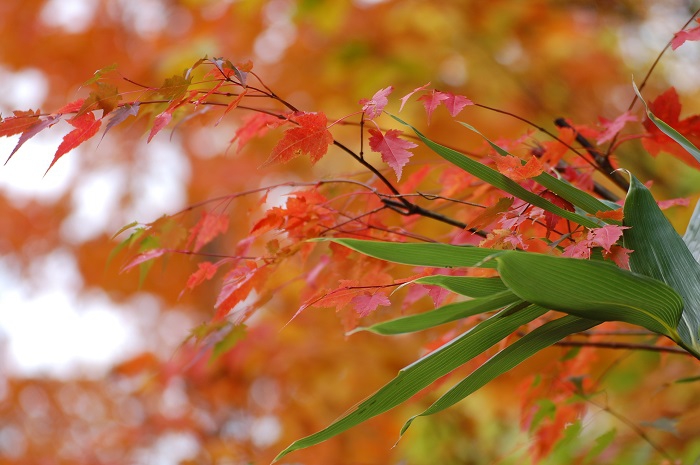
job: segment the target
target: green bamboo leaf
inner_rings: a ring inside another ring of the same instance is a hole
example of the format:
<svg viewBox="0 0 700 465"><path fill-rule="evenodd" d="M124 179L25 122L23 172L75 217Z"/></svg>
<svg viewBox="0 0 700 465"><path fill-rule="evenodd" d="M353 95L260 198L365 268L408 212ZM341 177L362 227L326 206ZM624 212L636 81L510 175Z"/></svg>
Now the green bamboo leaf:
<svg viewBox="0 0 700 465"><path fill-rule="evenodd" d="M584 318L603 321L622 321L644 327L650 330L667 336L678 341L677 327L683 307L682 297L662 281L621 269L608 262L567 258L515 251L507 251L496 257L499 274L506 285L523 300Z"/></svg>
<svg viewBox="0 0 700 465"><path fill-rule="evenodd" d="M459 276L437 275L431 275L414 280L410 283L417 284L436 285L464 296L475 297L484 297L506 290L507 288L500 278L496 277L491 278Z"/></svg>
<svg viewBox="0 0 700 465"><path fill-rule="evenodd" d="M367 331L383 335L393 335L419 331L482 313L500 309L506 306L521 301L512 291L506 290L489 296L446 305L433 310L380 323L367 327L359 327L348 334L362 331Z"/></svg>
<svg viewBox="0 0 700 465"><path fill-rule="evenodd" d="M685 305L677 329L685 348L700 359L699 331L700 327L700 266L682 239L661 211L651 193L639 180L632 176L629 191L624 205L625 224L631 228L625 230L623 236L624 246L634 250L630 257L630 267L635 272L664 282L677 291L683 299Z"/></svg>
<svg viewBox="0 0 700 465"><path fill-rule="evenodd" d="M547 310L538 306L519 304L502 311L479 324L470 330L401 370L396 377L372 395L321 431L296 441L278 454L274 461L278 461L290 452L315 445L339 434L375 416L385 412L404 402L429 385L499 342L520 327L543 315Z"/></svg>
<svg viewBox="0 0 700 465"><path fill-rule="evenodd" d="M700 200L696 205L684 235L683 240L696 261L700 261Z"/></svg>
<svg viewBox="0 0 700 465"><path fill-rule="evenodd" d="M436 143L426 137L414 127L397 117L392 115L393 118L412 129L421 140L436 153L450 162L482 180L531 204L581 225L591 228L596 228L602 226L598 221L563 209L543 198L525 189L516 182L501 173L473 160L454 150ZM594 214L598 211L610 209L607 205L571 186L565 187L563 182L546 174L533 178L539 182L540 176L544 179L549 176L545 182L551 190L575 205L581 204L581 208Z"/></svg>
<svg viewBox="0 0 700 465"><path fill-rule="evenodd" d="M436 243L399 243L340 238L318 238L310 241L325 242L334 242L369 256L392 262L417 266L425 266L441 268L460 267L475 267L496 268L495 261L484 261L499 251L471 246L459 246Z"/></svg>
<svg viewBox="0 0 700 465"><path fill-rule="evenodd" d="M584 191L579 189L567 182L559 179L547 173L543 173L533 178L533 179L541 185L582 210L593 215L597 212L620 208L620 206L615 204L612 205L596 198ZM489 139L474 127L464 122L459 123L481 136L498 153L502 156L513 156ZM612 224L620 224L620 222L612 220L605 221ZM522 161L523 165L526 162Z"/></svg>
<svg viewBox="0 0 700 465"><path fill-rule="evenodd" d="M650 110L646 102L643 98L635 82L633 81L633 87L636 94L645 107L646 113L650 121L651 121L665 134L670 137L694 157L700 163L700 150L685 137L674 129L669 125L654 115Z"/></svg>
<svg viewBox="0 0 700 465"><path fill-rule="evenodd" d="M402 436L414 420L421 416L431 415L450 407L473 393L497 377L513 368L536 353L570 335L587 330L601 322L572 316L566 316L555 320L548 322L521 338L492 357L463 380L453 387L423 412L410 418L403 426L400 433Z"/></svg>

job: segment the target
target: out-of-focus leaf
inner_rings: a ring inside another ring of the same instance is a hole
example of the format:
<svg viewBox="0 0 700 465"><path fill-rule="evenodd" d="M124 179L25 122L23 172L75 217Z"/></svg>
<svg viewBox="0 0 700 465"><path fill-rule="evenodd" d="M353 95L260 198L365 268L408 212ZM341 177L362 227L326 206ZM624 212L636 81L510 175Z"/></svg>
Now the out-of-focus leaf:
<svg viewBox="0 0 700 465"><path fill-rule="evenodd" d="M209 363L216 361L220 356L234 347L238 341L244 338L248 328L242 324L233 325L228 332L224 335L222 339L215 344L210 358Z"/></svg>

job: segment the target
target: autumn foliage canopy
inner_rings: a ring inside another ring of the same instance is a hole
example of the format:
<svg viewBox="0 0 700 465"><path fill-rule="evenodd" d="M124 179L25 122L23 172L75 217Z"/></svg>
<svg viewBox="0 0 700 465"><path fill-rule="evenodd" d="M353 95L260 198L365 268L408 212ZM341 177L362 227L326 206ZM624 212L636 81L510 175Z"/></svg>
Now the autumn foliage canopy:
<svg viewBox="0 0 700 465"><path fill-rule="evenodd" d="M683 97L674 87L656 88L657 62L635 71L635 79L604 74L603 54L586 53L569 63L544 63L512 78L524 102L501 100L475 68L468 86L448 53L442 78L430 67L402 81L396 71L365 79L360 68L340 74L356 87L342 88L332 69L359 52L350 33L340 40L320 18L324 7L301 1L294 16L306 54L292 47L283 61L249 59L245 50L193 59L172 75L131 71L119 61L84 77L75 98L50 110L20 109L1 117L0 137L14 137L8 167L24 154L31 142L62 126L65 130L46 168L47 178L71 157L112 157L134 167L140 146L180 145L188 152L192 173L186 202L159 216L122 223L108 236L75 247L86 287L101 287L116 301L126 302L137 291L159 296L166 308L186 307L188 327L165 352L154 346L122 358L100 380L9 377L2 413L13 425L0 430L1 463L147 463L166 438L191 444L180 463L447 463L682 463L700 455L696 384L700 341L700 213L686 216L687 232L682 238L664 214L689 205L694 192L670 188L677 178L692 179L700 161L700 116L684 116ZM615 18L615 11L503 2L511 8L512 36L534 55L572 24L597 32L593 18ZM556 88L544 84L558 72L574 93L615 86L624 103L586 97L576 111L556 102ZM687 24L656 47L661 59L700 40L692 11ZM402 17L401 1L347 7L347 21L357 21L370 10L377 18ZM475 25L487 32L499 8L471 5ZM401 44L408 36L392 37L389 20L374 28L373 44ZM323 42L345 58L318 63L311 50ZM282 3L264 3L270 23ZM6 444L20 436L24 448L11 454ZM77 406L85 396L85 409L102 412L89 419ZM191 21L207 23L204 13L192 7ZM449 13L433 12L436 23L449 22ZM430 2L414 2L429 16ZM122 205L139 202L126 193Z"/></svg>

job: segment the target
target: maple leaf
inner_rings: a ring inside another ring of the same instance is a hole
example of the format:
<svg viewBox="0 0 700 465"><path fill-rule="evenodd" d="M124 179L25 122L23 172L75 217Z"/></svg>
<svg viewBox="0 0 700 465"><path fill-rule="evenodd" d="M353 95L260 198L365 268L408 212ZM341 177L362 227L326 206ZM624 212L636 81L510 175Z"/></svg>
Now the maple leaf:
<svg viewBox="0 0 700 465"><path fill-rule="evenodd" d="M136 116L139 110L140 104L139 102L135 102L132 104L125 104L119 108L112 112L112 115L109 120L105 127L102 137L102 140L109 130L113 127L121 123L126 120L130 116Z"/></svg>
<svg viewBox="0 0 700 465"><path fill-rule="evenodd" d="M441 102L446 100L449 98L447 94L434 90L430 93L422 96L417 100L422 101L425 108L428 118L428 124L430 124L431 117L433 112Z"/></svg>
<svg viewBox="0 0 700 465"><path fill-rule="evenodd" d="M115 109L121 99L121 97L116 86L102 82L97 82L94 84L95 90L90 93L87 99L86 98L78 111L78 116L79 116L87 112L99 109L103 110L103 117Z"/></svg>
<svg viewBox="0 0 700 465"><path fill-rule="evenodd" d="M312 164L317 162L326 154L329 145L333 143L333 138L327 127L327 118L323 112L316 113L303 113L295 115L290 119L298 124L298 126L288 129L284 134L282 138L274 148L270 156L264 165L272 163L282 163L303 155L309 155Z"/></svg>
<svg viewBox="0 0 700 465"><path fill-rule="evenodd" d="M629 229L629 226L607 225L603 227L591 229L588 234L587 239L590 247L601 247L606 251L610 252L612 247L622 236L624 229Z"/></svg>
<svg viewBox="0 0 700 465"><path fill-rule="evenodd" d="M83 105L86 100L81 98L75 101L69 103L60 108L56 113L61 114L71 113L78 112Z"/></svg>
<svg viewBox="0 0 700 465"><path fill-rule="evenodd" d="M24 132L37 122L40 114L38 110L34 111L30 110L28 111L14 111L12 117L4 118L5 119L0 118L0 137L10 136Z"/></svg>
<svg viewBox="0 0 700 465"><path fill-rule="evenodd" d="M416 88L412 91L407 94L400 99L401 103L400 107L399 112L401 111L408 100L412 95L416 93L426 89L431 84L429 81L428 83L422 86Z"/></svg>
<svg viewBox="0 0 700 465"><path fill-rule="evenodd" d="M669 199L665 200L657 201L657 203L660 209L664 210L671 207L676 206L689 206L689 198L676 198L674 199Z"/></svg>
<svg viewBox="0 0 700 465"><path fill-rule="evenodd" d="M361 105L366 117L371 120L381 115L385 107L388 103L388 96L394 89L392 85L376 92L371 99L362 99L358 102Z"/></svg>
<svg viewBox="0 0 700 465"><path fill-rule="evenodd" d="M668 124L687 138L696 146L700 145L700 116L696 115L680 120L681 108L679 97L674 87L671 87L649 104L649 110L656 116ZM646 117L643 124L647 132L646 137L642 138L642 143L646 150L653 156L657 156L662 151L669 153L694 167L697 162L694 157L664 133Z"/></svg>
<svg viewBox="0 0 700 465"><path fill-rule="evenodd" d="M455 95L451 93L447 92L438 92L448 98L444 99L444 104L452 117L457 116L466 106L473 105L472 101L466 97L461 95Z"/></svg>
<svg viewBox="0 0 700 465"><path fill-rule="evenodd" d="M671 42L671 46L673 50L675 50L687 41L696 41L700 40L700 26L686 30L682 30L675 33L673 38ZM697 18L696 21L700 23L700 18Z"/></svg>
<svg viewBox="0 0 700 465"><path fill-rule="evenodd" d="M44 118L40 118L37 120L22 133L15 147L8 158L5 163L9 162L12 157L26 141L33 137L44 129L52 126L61 120L61 114L57 114L55 115L51 115Z"/></svg>
<svg viewBox="0 0 700 465"><path fill-rule="evenodd" d="M157 249L153 249L139 254L129 262L123 266L120 272L123 273L129 270L134 267L151 260L159 257L168 252L169 249L159 248Z"/></svg>
<svg viewBox="0 0 700 465"><path fill-rule="evenodd" d="M613 245L609 251L603 251L603 257L608 260L612 260L619 268L630 270L629 259L630 259L629 254L634 251L623 247L619 245Z"/></svg>
<svg viewBox="0 0 700 465"><path fill-rule="evenodd" d="M613 139L624 127L627 122L637 121L637 117L627 112L625 112L613 120L608 120L600 117L601 126L605 129L597 136L596 141L598 144L602 144Z"/></svg>
<svg viewBox="0 0 700 465"><path fill-rule="evenodd" d="M572 212L575 211L573 204L560 197L552 192L548 190L543 193L540 196L548 200L561 208ZM546 226L548 231L553 230L556 226L561 218L561 217L555 214L545 210L544 214Z"/></svg>
<svg viewBox="0 0 700 465"><path fill-rule="evenodd" d="M619 221L622 221L624 217L624 212L621 207L615 210L600 211L596 212L595 217L603 220L608 219Z"/></svg>
<svg viewBox="0 0 700 465"><path fill-rule="evenodd" d="M582 240L564 248L562 256L564 257L585 259L589 259L591 254L591 249L589 240Z"/></svg>
<svg viewBox="0 0 700 465"><path fill-rule="evenodd" d="M398 138L402 133L401 131L392 129L383 134L379 130L371 129L369 131L371 135L369 142L371 149L376 152L381 153L383 161L389 165L395 172L398 180L401 176L403 167L408 161L413 154L407 150L417 147L417 144Z"/></svg>
<svg viewBox="0 0 700 465"><path fill-rule="evenodd" d="M502 197L493 205L485 209L470 222L470 227L473 229L482 229L494 222L500 214L507 211L513 204L513 197Z"/></svg>
<svg viewBox="0 0 700 465"><path fill-rule="evenodd" d="M47 171L64 155L94 136L99 130L101 124L101 120L96 120L92 111L79 116L77 116L67 121L76 128L65 136L59 146Z"/></svg>
<svg viewBox="0 0 700 465"><path fill-rule="evenodd" d="M180 297L187 289L191 290L206 280L210 280L216 273L218 269L218 265L210 262L206 261L198 264L198 268L188 279L185 288L180 294Z"/></svg>
<svg viewBox="0 0 700 465"><path fill-rule="evenodd" d="M523 164L520 158L510 155L505 156L497 155L492 158L495 162L500 173L517 182L537 176L542 173L544 169L544 165L537 157L533 156L531 158L527 163Z"/></svg>
<svg viewBox="0 0 700 465"><path fill-rule="evenodd" d="M350 302L353 306L356 312L362 317L366 316L376 310L380 306L390 306L391 303L387 296L380 292L371 293L369 292L365 292L352 298Z"/></svg>
<svg viewBox="0 0 700 465"><path fill-rule="evenodd" d="M229 226L229 219L228 215L220 215L207 212L203 212L202 216L195 226L190 229L190 233L185 246L186 249L194 242L193 252L197 252L203 247L210 242L217 236L226 232Z"/></svg>
<svg viewBox="0 0 700 465"><path fill-rule="evenodd" d="M287 120L267 113L257 112L248 118L243 125L236 130L234 136L230 142L232 144L237 142L237 154L253 137L260 137L266 134L268 130L279 126L287 122Z"/></svg>
<svg viewBox="0 0 700 465"><path fill-rule="evenodd" d="M150 142L154 136L170 123L172 119L172 111L166 110L156 116L148 138L146 142Z"/></svg>

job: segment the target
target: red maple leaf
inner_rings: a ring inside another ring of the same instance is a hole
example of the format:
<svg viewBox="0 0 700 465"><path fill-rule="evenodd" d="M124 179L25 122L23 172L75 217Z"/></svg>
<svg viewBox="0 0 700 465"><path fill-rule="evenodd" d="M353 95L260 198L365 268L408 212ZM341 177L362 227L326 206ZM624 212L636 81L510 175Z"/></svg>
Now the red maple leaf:
<svg viewBox="0 0 700 465"><path fill-rule="evenodd" d="M371 135L369 142L371 149L376 152L381 153L383 161L389 165L395 172L398 180L401 176L403 167L408 161L413 154L407 150L417 147L417 144L398 138L402 133L398 130L389 130L383 135L380 130L370 129L369 131Z"/></svg>
<svg viewBox="0 0 700 465"><path fill-rule="evenodd" d="M14 116L10 117L4 119L0 118L0 137L9 136L22 133L38 121L39 111L34 111L31 110L27 111L13 111Z"/></svg>
<svg viewBox="0 0 700 465"><path fill-rule="evenodd" d="M187 289L191 290L206 280L210 280L215 274L218 268L218 264L213 263L205 261L198 264L198 268L188 279L185 288L180 294L180 297Z"/></svg>
<svg viewBox="0 0 700 465"><path fill-rule="evenodd" d="M352 298L351 303L358 314L363 317L371 313L376 310L378 306L390 306L391 303L387 296L380 292L371 293L369 292L365 292Z"/></svg>
<svg viewBox="0 0 700 465"><path fill-rule="evenodd" d="M154 136L170 123L172 116L172 112L168 109L159 114L155 117L154 122L149 135L147 142L150 142Z"/></svg>
<svg viewBox="0 0 700 465"><path fill-rule="evenodd" d="M498 155L493 157L493 159L497 166L498 171L513 180L517 182L537 176L542 173L544 169L544 165L537 157L533 156L531 158L527 163L523 164L521 159L511 155L505 156Z"/></svg>
<svg viewBox="0 0 700 465"><path fill-rule="evenodd" d="M65 136L59 146L47 171L65 154L97 134L101 124L101 120L96 120L92 111L84 114L67 121L76 128Z"/></svg>
<svg viewBox="0 0 700 465"><path fill-rule="evenodd" d="M373 119L379 116L383 111L383 110L388 103L388 96L394 89L392 85L376 92L371 99L362 99L358 102L361 105L366 117L369 119Z"/></svg>
<svg viewBox="0 0 700 465"><path fill-rule="evenodd" d="M596 141L598 144L602 144L614 138L624 127L627 122L632 122L637 120L636 116L633 115L628 112L625 112L613 120L608 120L604 118L599 118L599 119L604 130L597 136Z"/></svg>
<svg viewBox="0 0 700 465"><path fill-rule="evenodd" d="M700 40L700 26L694 28L686 30L682 30L674 34L671 44L672 49L675 50L687 41L696 41ZM700 18L697 18L696 21L700 23Z"/></svg>
<svg viewBox="0 0 700 465"><path fill-rule="evenodd" d="M207 212L203 212L202 216L195 226L190 229L190 233L185 248L189 247L192 242L194 242L193 252L197 252L217 236L224 233L228 230L229 223L229 219L228 215L221 215Z"/></svg>
<svg viewBox="0 0 700 465"><path fill-rule="evenodd" d="M595 217L603 220L608 219L619 221L623 221L624 213L622 207L615 210L601 211L596 212Z"/></svg>
<svg viewBox="0 0 700 465"><path fill-rule="evenodd" d="M328 150L328 146L333 143L333 138L327 127L327 118L323 112L316 113L303 113L292 116L291 120L299 125L289 129L284 133L283 137L274 148L269 158L265 163L265 165L272 163L282 163L303 155L309 155L312 163L316 162L322 158Z"/></svg>
<svg viewBox="0 0 700 465"><path fill-rule="evenodd" d="M680 120L681 106L679 98L675 88L671 87L649 104L649 108L653 114L668 124L687 138L696 146L700 145L700 115L696 115ZM654 157L661 151L669 153L682 160L693 167L697 162L694 157L669 137L659 130L654 123L647 118L643 123L647 133L642 142L647 151Z"/></svg>
<svg viewBox="0 0 700 465"><path fill-rule="evenodd" d="M237 141L237 153L254 137L262 137L267 133L269 129L275 128L288 121L275 115L266 114L268 113L257 112L247 119L243 125L237 129L234 136L231 140L231 144Z"/></svg>
<svg viewBox="0 0 700 465"><path fill-rule="evenodd" d="M473 105L472 101L466 97L461 95L455 95L449 92L438 92L448 97L443 101L450 115L454 117L462 111L466 106Z"/></svg>
<svg viewBox="0 0 700 465"><path fill-rule="evenodd" d="M428 83L422 86L416 88L401 98L401 105L399 111L400 112L403 108L408 100L412 95L425 89L431 84L429 81Z"/></svg>
<svg viewBox="0 0 700 465"><path fill-rule="evenodd" d="M575 211L574 205L550 191L548 190L543 193L539 196L548 200L561 208L572 212ZM544 214L546 226L548 231L553 230L557 225L561 217L555 214L545 210Z"/></svg>
<svg viewBox="0 0 700 465"><path fill-rule="evenodd" d="M120 272L122 273L127 271L132 268L146 262L161 256L167 252L168 252L168 249L158 248L160 249L152 249L142 253L138 255L133 259L125 265L123 267Z"/></svg>
<svg viewBox="0 0 700 465"><path fill-rule="evenodd" d="M630 270L629 259L629 255L633 250L625 248L621 246L617 245L613 245L610 251L603 251L603 257L608 260L612 260L619 268Z"/></svg>

